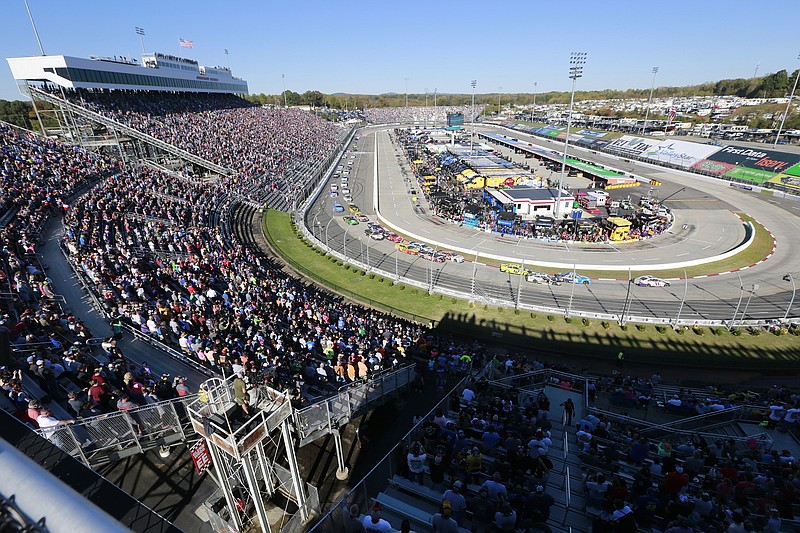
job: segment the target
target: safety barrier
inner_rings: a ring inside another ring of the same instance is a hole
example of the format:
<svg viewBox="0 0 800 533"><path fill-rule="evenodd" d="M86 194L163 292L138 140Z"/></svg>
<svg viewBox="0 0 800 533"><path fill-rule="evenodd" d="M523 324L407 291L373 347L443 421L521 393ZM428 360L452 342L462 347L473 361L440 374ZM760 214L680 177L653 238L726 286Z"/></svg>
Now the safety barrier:
<svg viewBox="0 0 800 533"><path fill-rule="evenodd" d="M347 387L338 394L294 413L294 424L302 446L314 440L324 434L335 430L358 414L375 405L384 401L391 395L414 382L415 376L415 368L413 364L388 372L368 381Z"/></svg>

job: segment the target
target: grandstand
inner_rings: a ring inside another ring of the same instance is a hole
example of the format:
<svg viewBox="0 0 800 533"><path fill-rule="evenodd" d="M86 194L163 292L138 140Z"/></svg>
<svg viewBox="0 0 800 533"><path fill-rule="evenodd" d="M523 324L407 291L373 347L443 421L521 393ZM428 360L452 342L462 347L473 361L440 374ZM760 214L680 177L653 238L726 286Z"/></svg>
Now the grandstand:
<svg viewBox="0 0 800 533"><path fill-rule="evenodd" d="M408 518L416 531L431 531L446 487L460 482L464 494L480 498L482 486L490 489L491 509L467 506L459 526L490 527L516 514L519 527L534 531L587 531L595 524L614 522L616 498L628 504L637 520L638 492L655 489L665 505L649 517L651 526L666 529L678 505L702 500L702 491L714 492L721 510L739 505L755 523L769 524L773 505L786 526L793 527L796 469L787 432L797 432L796 396L791 390L735 395L707 389L674 389L652 379L594 375L517 356L500 363L487 348L464 339L444 339L427 327L349 303L293 277L265 253L255 228L263 206L288 210L309 196L355 133L297 110L268 110L249 105L224 87L147 87L147 91L47 72L43 62L41 75L22 74L32 98L57 106L64 143L0 125L0 172L4 180L0 220L3 241L0 304L11 350L3 355L1 404L20 421L1 425L4 439L28 443L27 454L47 464L35 449L58 455L64 480L88 475L80 464L96 468L153 450L165 451L199 438L191 452L199 462L211 461L218 488L195 504L215 529L342 531L346 526L342 508L356 506L355 518L366 518L378 504L381 516L395 528ZM326 436L334 440L338 475L347 476L341 428L396 395L419 394L423 372L441 392L455 387L349 495L325 511L315 487L300 478L296 451ZM83 305L55 293L40 247L47 223L59 225L61 250L48 256L68 262L99 315L113 326L114 336L96 336L71 308ZM124 338L142 339L154 361L166 359L199 377L195 382L165 377L129 357ZM679 449L690 439L703 460L686 488L672 494L665 479L691 458ZM108 513L134 530L170 530L171 526L153 511L129 505L131 516ZM676 449L670 472L654 448L642 456L630 454L643 437ZM418 441L432 457L412 477L407 454ZM614 477L615 499L596 498L601 470ZM18 499L24 513L56 519L57 512ZM569 398L582 435L556 412ZM122 72L153 67L100 60L101 68ZM643 464L662 464L647 484L637 477ZM736 493L740 472L748 490L749 474L762 490ZM729 499L715 482L718 475L736 482ZM173 79L188 79L187 69L174 68ZM714 518L698 513L700 530ZM190 63L165 57L163 61L190 67ZM748 424L766 419L769 429ZM772 406L787 404L784 415ZM387 122L402 115L386 112ZM66 68L85 68L66 60ZM3 495L15 489L0 484Z"/></svg>

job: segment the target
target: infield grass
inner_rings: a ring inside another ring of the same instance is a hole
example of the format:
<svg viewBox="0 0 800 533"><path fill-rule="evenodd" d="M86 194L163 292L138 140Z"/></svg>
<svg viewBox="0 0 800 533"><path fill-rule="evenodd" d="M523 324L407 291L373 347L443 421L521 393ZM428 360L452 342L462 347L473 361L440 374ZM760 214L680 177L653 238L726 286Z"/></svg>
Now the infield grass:
<svg viewBox="0 0 800 533"><path fill-rule="evenodd" d="M761 331L757 336L743 330L739 336L724 329L703 328L674 330L668 327L629 324L623 328L616 323L551 315L473 304L465 300L428 293L422 289L393 283L391 279L371 274L343 265L313 246L296 233L287 213L270 210L265 213L262 226L266 238L273 250L291 267L314 282L355 301L423 323L430 323L452 334L464 334L487 341L533 350L538 348L567 356L571 354L611 359L622 349L629 361L704 367L723 365L751 369L795 369L800 356L800 340L791 333L778 335Z"/></svg>

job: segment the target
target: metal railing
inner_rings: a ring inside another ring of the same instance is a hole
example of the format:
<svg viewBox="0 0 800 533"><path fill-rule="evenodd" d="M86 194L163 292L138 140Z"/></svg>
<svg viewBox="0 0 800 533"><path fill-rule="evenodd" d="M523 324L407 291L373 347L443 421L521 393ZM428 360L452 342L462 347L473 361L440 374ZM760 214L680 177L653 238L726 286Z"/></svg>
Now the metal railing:
<svg viewBox="0 0 800 533"><path fill-rule="evenodd" d="M185 427L188 422L187 405L195 400L196 395L192 395L148 405L127 411L118 411L82 419L72 424L37 430L38 434L49 440L65 452L80 460L90 467L110 462L131 454L140 453L148 449L169 444L186 439Z"/></svg>
<svg viewBox="0 0 800 533"><path fill-rule="evenodd" d="M750 435L740 436L722 435L724 434L677 428L651 422L621 414L616 413L595 407L590 411L601 415L608 419L615 419L621 422L632 424L639 427L639 432L654 430L658 430L662 431L666 434L675 437L690 437L695 436L706 439L718 439L722 438L733 441L743 449L747 448L747 443L754 439L758 443L763 445L765 449L770 449L773 442L769 434L765 432L761 432Z"/></svg>
<svg viewBox="0 0 800 533"><path fill-rule="evenodd" d="M351 419L357 414L377 403L383 402L388 396L413 383L415 378L415 366L411 364L382 374L375 378L365 382L348 386L336 395L300 410L294 412L294 424L303 445L327 432L332 432Z"/></svg>

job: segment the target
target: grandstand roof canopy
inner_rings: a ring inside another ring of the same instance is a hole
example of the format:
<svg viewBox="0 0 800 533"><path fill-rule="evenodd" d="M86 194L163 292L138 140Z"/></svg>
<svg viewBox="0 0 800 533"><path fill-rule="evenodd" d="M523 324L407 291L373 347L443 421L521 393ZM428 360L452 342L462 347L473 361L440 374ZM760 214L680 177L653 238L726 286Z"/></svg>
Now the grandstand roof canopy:
<svg viewBox="0 0 800 533"><path fill-rule="evenodd" d="M247 81L232 76L230 70L224 67L207 67L198 65L196 61L160 53L145 54L140 62L134 59L118 57L110 58L91 58L87 59L61 55L6 58L16 81L35 82L47 82L69 89L104 89L247 94L248 90Z"/></svg>

